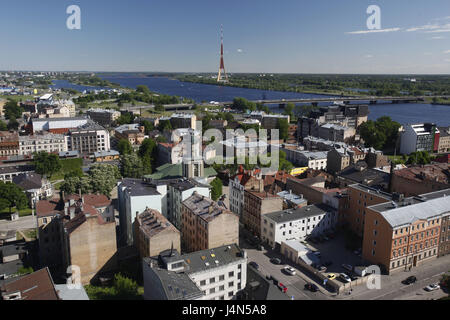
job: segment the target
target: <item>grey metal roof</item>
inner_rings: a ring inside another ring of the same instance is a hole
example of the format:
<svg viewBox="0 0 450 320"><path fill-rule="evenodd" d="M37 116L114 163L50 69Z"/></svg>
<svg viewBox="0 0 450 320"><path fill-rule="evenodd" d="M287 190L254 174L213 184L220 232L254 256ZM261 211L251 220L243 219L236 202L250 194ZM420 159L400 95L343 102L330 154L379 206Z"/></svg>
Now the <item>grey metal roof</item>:
<svg viewBox="0 0 450 320"><path fill-rule="evenodd" d="M450 211L450 189L448 189L446 195L442 191L440 192L441 196L436 198L432 198L428 200L421 201L416 198L411 198L405 199L405 203L411 203L413 204L403 206L400 204L395 206L388 203L386 204L369 207L370 208L381 213L381 214L392 227L396 227L411 224L418 220L427 220L441 215Z"/></svg>
<svg viewBox="0 0 450 320"><path fill-rule="evenodd" d="M152 270L158 278L164 290L166 296L168 300L192 300L200 298L205 294L201 291L198 287L189 277L186 273L181 273L171 272L164 269L156 268L152 268Z"/></svg>
<svg viewBox="0 0 450 320"><path fill-rule="evenodd" d="M55 288L60 299L65 300L89 300L89 298L83 286L79 288L71 288L70 290L66 284L58 284L60 285L55 285Z"/></svg>
<svg viewBox="0 0 450 320"><path fill-rule="evenodd" d="M335 211L333 208L323 204L316 204L296 209L289 209L281 211L269 213L263 216L269 218L277 223L282 223L297 220L304 218L320 215Z"/></svg>
<svg viewBox="0 0 450 320"><path fill-rule="evenodd" d="M208 249L182 255L181 257L186 263L187 268L186 273L190 274L204 271L239 261L243 259L243 252L236 243L231 245L224 246L212 249Z"/></svg>
<svg viewBox="0 0 450 320"><path fill-rule="evenodd" d="M140 179L136 179L126 178L127 179L123 179L122 183L120 185L121 188L126 187L126 192L130 193L133 196L140 196L155 195L159 195L161 194L157 191L155 186L148 183Z"/></svg>

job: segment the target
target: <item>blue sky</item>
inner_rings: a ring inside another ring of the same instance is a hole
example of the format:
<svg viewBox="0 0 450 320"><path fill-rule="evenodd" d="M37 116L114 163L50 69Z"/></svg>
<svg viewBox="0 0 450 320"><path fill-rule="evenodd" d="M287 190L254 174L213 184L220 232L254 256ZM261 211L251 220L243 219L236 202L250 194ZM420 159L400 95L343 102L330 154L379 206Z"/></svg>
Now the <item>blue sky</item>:
<svg viewBox="0 0 450 320"><path fill-rule="evenodd" d="M17 0L11 1L1 0L0 25L2 31L0 55L0 70L145 71L215 72L219 65L220 24L224 25L225 41L225 65L229 72L320 73L439 73L450 74L450 1L446 0L269 0L130 0L126 1L82 0ZM369 5L378 5L381 9L381 32L368 32L366 21L368 17L366 10ZM74 3L81 8L81 30L68 30L66 8Z"/></svg>

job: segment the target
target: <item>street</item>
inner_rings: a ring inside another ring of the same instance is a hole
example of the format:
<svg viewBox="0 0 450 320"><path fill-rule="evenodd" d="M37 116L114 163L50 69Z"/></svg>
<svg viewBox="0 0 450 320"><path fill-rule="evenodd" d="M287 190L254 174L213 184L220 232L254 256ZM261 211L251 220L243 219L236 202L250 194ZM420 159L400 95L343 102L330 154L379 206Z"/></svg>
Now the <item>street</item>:
<svg viewBox="0 0 450 320"><path fill-rule="evenodd" d="M27 217L22 217L18 220L16 221L12 221L0 220L0 231L17 230L29 229L36 228L37 226L37 221L35 216L25 216Z"/></svg>

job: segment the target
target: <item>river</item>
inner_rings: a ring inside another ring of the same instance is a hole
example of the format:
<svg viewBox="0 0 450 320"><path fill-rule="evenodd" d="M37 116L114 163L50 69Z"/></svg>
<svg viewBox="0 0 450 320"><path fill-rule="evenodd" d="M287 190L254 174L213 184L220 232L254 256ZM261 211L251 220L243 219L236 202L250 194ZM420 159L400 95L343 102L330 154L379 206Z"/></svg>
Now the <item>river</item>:
<svg viewBox="0 0 450 320"><path fill-rule="evenodd" d="M134 75L122 74L111 76L101 76L102 79L119 84L124 87L134 88L138 85L144 85L148 86L150 90L158 93L177 96L192 99L197 102L205 102L216 101L220 102L231 101L236 97L242 97L250 100L271 99L317 98L324 97L330 97L324 95L252 89L210 85L195 83L184 82L163 77L137 77ZM393 104L387 102L369 106L370 110L369 120L375 120L382 116L388 116L403 125L416 123L431 122L435 123L440 126L450 126L450 106L411 103L407 104ZM63 81L55 81L54 88L70 87L80 91L94 88L84 86L74 85L62 80ZM273 112L283 112L276 106L270 106Z"/></svg>

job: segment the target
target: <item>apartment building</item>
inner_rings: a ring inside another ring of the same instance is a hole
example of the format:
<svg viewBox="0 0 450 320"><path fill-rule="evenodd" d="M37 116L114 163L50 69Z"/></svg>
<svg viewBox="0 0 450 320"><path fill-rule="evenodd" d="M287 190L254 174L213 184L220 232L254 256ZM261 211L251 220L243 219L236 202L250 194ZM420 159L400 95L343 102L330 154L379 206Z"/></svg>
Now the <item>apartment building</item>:
<svg viewBox="0 0 450 320"><path fill-rule="evenodd" d="M194 191L193 195L182 202L182 220L181 224L182 236L182 246L187 252L191 252L208 249L230 244L239 243L239 217L221 205L206 197Z"/></svg>
<svg viewBox="0 0 450 320"><path fill-rule="evenodd" d="M175 113L170 116L170 122L173 128L188 128L196 130L196 126L197 118L195 114L181 113Z"/></svg>
<svg viewBox="0 0 450 320"><path fill-rule="evenodd" d="M134 223L134 245L139 252L141 258L157 256L162 252L171 248L181 253L181 243L179 230L172 225L161 213L155 210L147 208L144 212L136 216Z"/></svg>
<svg viewBox="0 0 450 320"><path fill-rule="evenodd" d="M16 132L0 131L0 157L16 156L19 155L19 134Z"/></svg>
<svg viewBox="0 0 450 320"><path fill-rule="evenodd" d="M327 140L347 143L351 141L354 137L356 133L356 129L352 127L343 126L336 124L331 123L327 123L320 126L318 131L319 131L318 137L322 139Z"/></svg>
<svg viewBox="0 0 450 320"><path fill-rule="evenodd" d="M90 120L85 124L80 126L75 129L69 130L68 139L68 150L72 151L77 150L83 155L93 155L95 152L108 151L111 149L110 144L110 136L108 130L106 130L101 126L91 120Z"/></svg>
<svg viewBox="0 0 450 320"><path fill-rule="evenodd" d="M143 262L144 300L234 300L239 292L245 288L247 281L247 253L236 244L228 245L181 255L176 250L168 250L153 258L144 258Z"/></svg>
<svg viewBox="0 0 450 320"><path fill-rule="evenodd" d="M264 182L262 178L260 170L255 170L245 171L242 165L238 168L238 173L229 180L229 202L230 210L241 218L244 204L244 190L260 190L263 186Z"/></svg>
<svg viewBox="0 0 450 320"><path fill-rule="evenodd" d="M444 217L447 221L450 210L450 189L448 189L409 198L395 202L387 202L367 207L363 243L363 258L371 263L381 265L387 273L406 270L410 269L437 258L440 246L441 225ZM441 244L445 249L450 243L448 238Z"/></svg>
<svg viewBox="0 0 450 320"><path fill-rule="evenodd" d="M433 164L421 166L416 166L398 170L395 170L392 177L391 186L393 191L399 193L403 194L408 197L450 188L450 163L440 163L438 164Z"/></svg>
<svg viewBox="0 0 450 320"><path fill-rule="evenodd" d="M81 270L81 280L83 284L87 284L104 272L108 272L114 268L116 263L115 257L117 249L116 240L116 227L113 208L109 199L103 195L72 195L66 196L62 193L61 197L37 202L36 207L36 215L38 228L39 250L40 264L58 270L66 270L70 266L79 266Z"/></svg>
<svg viewBox="0 0 450 320"><path fill-rule="evenodd" d="M289 209L265 214L261 219L262 241L274 248L280 249L282 242L293 239L304 240L308 235L318 236L329 230L334 229L338 221L338 213L335 209L323 204L318 204L295 209Z"/></svg>
<svg viewBox="0 0 450 320"><path fill-rule="evenodd" d="M297 166L303 167L307 167L311 169L318 170L325 170L327 167L327 152L318 151L312 152L314 151L305 151L296 149L282 148L280 149L286 153L286 159L292 163Z"/></svg>
<svg viewBox="0 0 450 320"><path fill-rule="evenodd" d="M107 109L89 109L86 113L92 120L103 126L107 126L108 127L112 125L120 116L121 114L119 111Z"/></svg>
<svg viewBox="0 0 450 320"><path fill-rule="evenodd" d="M12 182L14 177L21 175L21 174L30 173L34 172L35 168L33 165L23 165L11 166L7 165L9 166L4 166L0 167L0 181L7 182Z"/></svg>
<svg viewBox="0 0 450 320"><path fill-rule="evenodd" d="M268 115L266 114L262 116L261 125L262 128L267 130L278 129L279 127L279 121L282 120L286 120L289 125L290 121L290 116L286 115L276 114L278 115Z"/></svg>
<svg viewBox="0 0 450 320"><path fill-rule="evenodd" d="M36 203L40 200L50 198L52 197L54 192L52 183L46 178L36 173L25 173L17 176L13 177L12 182L23 190L27 196L31 208L35 208Z"/></svg>
<svg viewBox="0 0 450 320"><path fill-rule="evenodd" d="M247 230L251 231L255 236L261 237L261 220L264 215L271 212L281 211L283 208L283 200L280 196L267 193L260 190L256 191L248 190L244 190L244 202L243 213L241 218L242 222Z"/></svg>
<svg viewBox="0 0 450 320"><path fill-rule="evenodd" d="M167 207L167 216L170 221L175 225L175 227L181 230L182 228L182 203L196 192L198 195L210 198L211 192L211 186L202 183L192 178L190 179L184 178L180 179L175 179L171 180L168 184Z"/></svg>
<svg viewBox="0 0 450 320"><path fill-rule="evenodd" d="M404 127L404 130L401 135L400 148L400 153L408 155L414 152L421 151L433 152L438 151L439 143L439 138L440 132L436 125L431 123L424 123L422 124L408 125Z"/></svg>
<svg viewBox="0 0 450 320"><path fill-rule="evenodd" d="M450 153L450 127L439 127L438 129L440 133L439 140L438 153Z"/></svg>
<svg viewBox="0 0 450 320"><path fill-rule="evenodd" d="M44 134L39 134L19 137L19 155L30 155L36 152L58 153L63 152L68 152L67 141L65 136L61 134L43 133Z"/></svg>
<svg viewBox="0 0 450 320"><path fill-rule="evenodd" d="M142 127L138 124L125 124L114 129L114 137L119 141L123 139L127 140L129 141L131 145L141 145L144 140L145 140L144 127Z"/></svg>
<svg viewBox="0 0 450 320"><path fill-rule="evenodd" d="M346 168L350 165L351 159L350 155L347 149L337 149L335 148L328 152L327 157L327 171L332 174L334 174L341 171Z"/></svg>
<svg viewBox="0 0 450 320"><path fill-rule="evenodd" d="M398 194L394 195L360 184L354 184L347 187L348 203L348 209L341 213L341 220L345 226L346 226L358 236L363 236L366 217L368 207L394 200L401 200L402 196Z"/></svg>
<svg viewBox="0 0 450 320"><path fill-rule="evenodd" d="M143 212L148 208L150 208L162 213L165 216L167 216L167 185L162 183L160 184L153 184L140 179L132 179L126 178L118 182L118 201L119 207L120 233L120 242L129 245L133 245L133 230L132 225L136 218L136 216Z"/></svg>

